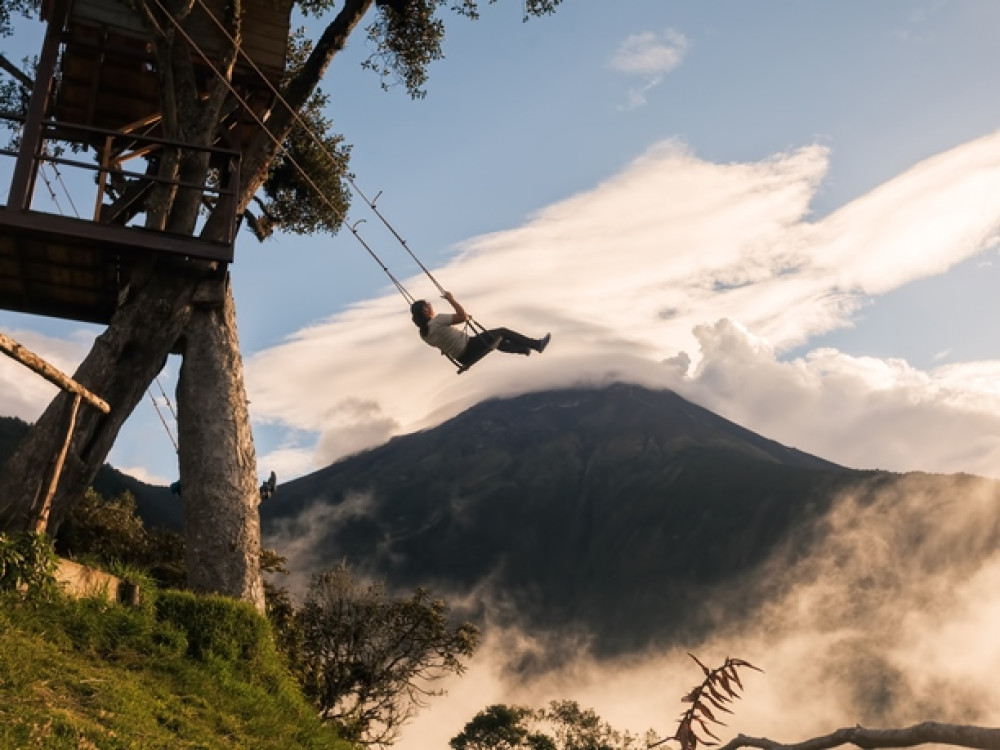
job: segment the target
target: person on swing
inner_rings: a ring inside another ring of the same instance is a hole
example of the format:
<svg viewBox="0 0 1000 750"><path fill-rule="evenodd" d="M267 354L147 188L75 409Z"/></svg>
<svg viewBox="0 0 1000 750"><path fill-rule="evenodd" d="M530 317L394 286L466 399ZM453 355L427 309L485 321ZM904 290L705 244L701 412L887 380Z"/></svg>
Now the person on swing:
<svg viewBox="0 0 1000 750"><path fill-rule="evenodd" d="M540 339L533 339L506 328L495 328L473 337L454 327L469 320L468 314L450 292L444 292L442 296L454 309L454 314L442 313L436 315L432 305L425 300L417 300L411 304L411 318L420 331L421 337L427 344L437 348L463 366L468 367L494 348L507 353L529 355L531 351L544 352L552 336L548 333Z"/></svg>

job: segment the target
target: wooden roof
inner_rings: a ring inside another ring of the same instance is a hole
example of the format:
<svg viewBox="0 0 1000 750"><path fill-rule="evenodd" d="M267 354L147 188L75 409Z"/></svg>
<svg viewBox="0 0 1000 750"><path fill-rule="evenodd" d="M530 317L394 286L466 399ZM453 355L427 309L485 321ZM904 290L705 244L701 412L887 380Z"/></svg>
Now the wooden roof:
<svg viewBox="0 0 1000 750"><path fill-rule="evenodd" d="M62 121L116 130L127 129L136 123L154 121L160 111L159 90L155 57L148 31L140 22L138 16L117 0L72 0L62 36L63 49L60 60L60 74L49 112L50 116ZM243 0L244 13L242 46L233 74L233 83L244 97L255 100L262 112L273 100L268 84L277 84L282 76L286 59L292 0ZM208 61L192 48L191 55L202 87L206 86L219 62L231 49L230 42L209 15L223 20L225 0L199 0L181 26ZM48 19L55 14L55 0L46 0L42 12ZM254 67L264 74L264 80Z"/></svg>

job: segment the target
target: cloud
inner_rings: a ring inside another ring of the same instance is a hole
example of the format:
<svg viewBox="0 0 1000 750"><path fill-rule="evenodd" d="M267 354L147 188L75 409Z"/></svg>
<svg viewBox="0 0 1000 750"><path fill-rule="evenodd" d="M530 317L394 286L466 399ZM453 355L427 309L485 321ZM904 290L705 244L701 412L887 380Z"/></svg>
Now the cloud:
<svg viewBox="0 0 1000 750"><path fill-rule="evenodd" d="M832 349L817 349L798 359L780 361L770 344L729 319L695 328L700 344L700 361L688 377L674 380L676 390L702 406L778 441L853 468L899 471L967 472L1000 478L1000 363L990 362L943 366L926 372L918 370L901 360L854 357Z"/></svg>
<svg viewBox="0 0 1000 750"><path fill-rule="evenodd" d="M276 526L263 540L263 546L273 549L280 555L294 562L287 575L273 574L270 581L279 587L286 588L298 602L303 600L313 574L325 572L319 563L326 555L317 551L332 527L350 520L368 516L375 498L367 493L355 493L351 492L340 504L312 503L300 516L277 522Z"/></svg>
<svg viewBox="0 0 1000 750"><path fill-rule="evenodd" d="M932 157L825 218L812 218L809 205L826 173L831 153L825 147L807 146L756 162L718 164L701 160L676 140L658 143L618 173L591 189L544 208L516 228L471 239L445 267L433 269L483 325L512 327L534 337L551 330L554 340L544 355L526 358L494 353L463 376L418 337L403 300L396 293L365 301L248 359L247 376L255 420L322 438L312 459L316 467L399 434L435 425L481 400L543 389L624 380L654 387L673 387L755 431L850 465L985 472L994 456L998 404L989 382L991 362L919 372L904 362L872 360L824 349L785 363L781 354L825 332L851 325L855 312L875 295L944 271L995 243L1000 212L987 198L1000 192L1000 134L993 134ZM416 295L428 294L428 281L420 276L403 280ZM768 382L779 376L783 392Z"/></svg>
<svg viewBox="0 0 1000 750"><path fill-rule="evenodd" d="M660 34L646 32L630 35L621 43L612 58L611 66L614 70L629 75L642 77L643 82L640 86L629 91L625 109L634 109L645 105L647 92L662 82L664 76L679 66L691 46L691 42L681 33L671 28Z"/></svg>
<svg viewBox="0 0 1000 750"><path fill-rule="evenodd" d="M174 480L165 478L154 474L143 466L116 466L117 470L138 480L151 485L166 486L170 485Z"/></svg>
<svg viewBox="0 0 1000 750"><path fill-rule="evenodd" d="M0 414L17 417L30 422L37 420L47 405L58 392L58 388L24 365L10 357L0 355ZM94 334L84 331L79 331L67 339L52 338L29 330L15 330L5 331L5 333L30 352L40 357L65 374L71 376L93 342Z"/></svg>
<svg viewBox="0 0 1000 750"><path fill-rule="evenodd" d="M660 34L645 32L630 35L622 42L612 58L611 65L617 71L631 75L658 76L669 72L679 66L690 47L690 41L681 33L671 28Z"/></svg>

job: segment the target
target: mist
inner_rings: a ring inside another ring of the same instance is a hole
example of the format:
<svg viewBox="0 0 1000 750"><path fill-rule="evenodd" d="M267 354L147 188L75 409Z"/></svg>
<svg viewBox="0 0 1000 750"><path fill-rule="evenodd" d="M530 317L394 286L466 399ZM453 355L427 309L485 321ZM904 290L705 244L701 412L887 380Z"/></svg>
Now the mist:
<svg viewBox="0 0 1000 750"><path fill-rule="evenodd" d="M542 707L551 700L571 699L594 709L615 727L639 733L651 728L663 736L671 735L685 706L679 699L703 678L689 652L713 668L730 656L745 659L764 672L742 671L745 689L725 727L713 728L725 742L738 732L791 743L856 724L874 727L903 726L920 721L990 724L1000 707L1000 691L994 678L1000 667L1000 645L994 636L1000 623L1000 492L995 482L962 475L949 477L909 474L882 481L880 490L841 495L808 536L815 541L803 556L799 539L789 539L744 585L740 599L750 602L739 616L718 600L720 616L709 633L671 646L604 660L593 657L585 632L537 632L485 622L483 644L464 675L445 681L446 696L438 697L407 726L396 746L403 750L443 748L477 712L494 702ZM280 543L292 543L295 534L363 512L371 498L357 496L335 510L315 511L284 528ZM310 561L308 532L281 551L302 583ZM526 672L517 668L527 662L548 664L551 668Z"/></svg>

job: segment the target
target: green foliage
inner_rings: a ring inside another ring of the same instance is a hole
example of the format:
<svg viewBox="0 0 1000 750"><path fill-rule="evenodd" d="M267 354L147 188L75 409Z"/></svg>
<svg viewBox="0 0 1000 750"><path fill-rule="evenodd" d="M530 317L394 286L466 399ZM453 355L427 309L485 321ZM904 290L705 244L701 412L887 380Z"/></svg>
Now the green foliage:
<svg viewBox="0 0 1000 750"><path fill-rule="evenodd" d="M430 683L447 675L464 672L463 659L472 656L478 643L478 630L468 622L451 628L446 604L422 589L405 599L390 598L381 584L356 582L347 566L343 564L313 578L304 604L279 637L306 691L327 719L339 726L345 736L361 743L381 746L392 744L401 726L432 696L442 693L429 688Z"/></svg>
<svg viewBox="0 0 1000 750"><path fill-rule="evenodd" d="M547 709L535 710L521 706L493 705L481 711L449 743L453 750L639 750L660 743L658 738L651 730L642 737L614 728L600 717L594 710L581 708L576 701L551 701Z"/></svg>
<svg viewBox="0 0 1000 750"><path fill-rule="evenodd" d="M158 620L171 625L186 636L188 656L204 661L216 660L231 664L241 669L258 670L273 658L274 651L270 631L266 619L259 615L250 603L215 595L198 595L191 592L170 590L159 593L155 605Z"/></svg>
<svg viewBox="0 0 1000 750"><path fill-rule="evenodd" d="M344 144L342 136L331 132L332 121L321 113L329 98L318 89L299 113L300 122L296 123L283 144L283 149L271 163L267 179L262 187L263 198L256 199L261 214L253 218L251 226L259 240L264 240L277 228L300 234L310 234L320 231L335 233L346 215L350 204L350 192L344 183L351 148ZM301 177L300 169L309 176L308 182Z"/></svg>
<svg viewBox="0 0 1000 750"><path fill-rule="evenodd" d="M0 37L10 37L13 33L13 16L18 15L28 18L39 14L41 4L40 0L4 0L0 5Z"/></svg>
<svg viewBox="0 0 1000 750"><path fill-rule="evenodd" d="M412 98L423 98L426 94L425 86L428 76L428 68L431 63L444 57L442 44L445 34L445 25L436 15L438 8L446 5L458 14L473 19L479 19L478 1L474 0L375 0L379 11L375 20L367 29L368 38L375 50L363 63L363 67L375 72L381 77L383 90L389 88L390 82L402 83ZM552 13L562 0L530 0L523 4L524 19ZM497 0L489 0L490 5Z"/></svg>
<svg viewBox="0 0 1000 750"><path fill-rule="evenodd" d="M557 750L552 738L540 733L530 731L527 724L535 718L537 712L525 707L496 704L488 707L480 712L466 724L461 733L449 741L449 745L455 750Z"/></svg>
<svg viewBox="0 0 1000 750"><path fill-rule="evenodd" d="M60 527L56 541L56 548L63 556L92 561L106 569L124 566L147 572L162 587L179 587L184 585L186 578L183 540L178 534L162 529L148 530L138 513L134 496L128 491L109 501L92 489L88 489L83 499L74 506L68 518ZM123 576L131 580L134 576Z"/></svg>
<svg viewBox="0 0 1000 750"><path fill-rule="evenodd" d="M183 628L159 617L159 608L152 603L134 609L96 599L75 600L60 596L27 607L19 595L0 593L0 692L0 747L30 747L51 750L94 748L105 750L170 750L181 747L215 750L243 747L259 750L349 750L331 727L325 727L277 659L270 665L258 657L247 669L232 668L215 655L224 649L214 649L206 660L189 657L188 637L204 646L205 641L189 623ZM266 642L256 648L233 649L245 653L265 654L269 648ZM268 642L267 629L244 626L244 638L249 631L261 633ZM150 600L172 596L150 591ZM176 616L182 608L169 606L164 609ZM207 640L217 643L221 637L217 633Z"/></svg>
<svg viewBox="0 0 1000 750"><path fill-rule="evenodd" d="M45 533L21 532L12 534L0 533L0 591L5 591L25 589L27 594L34 596L48 596L55 588L54 574L57 563L57 559L50 540Z"/></svg>

